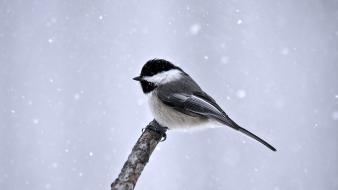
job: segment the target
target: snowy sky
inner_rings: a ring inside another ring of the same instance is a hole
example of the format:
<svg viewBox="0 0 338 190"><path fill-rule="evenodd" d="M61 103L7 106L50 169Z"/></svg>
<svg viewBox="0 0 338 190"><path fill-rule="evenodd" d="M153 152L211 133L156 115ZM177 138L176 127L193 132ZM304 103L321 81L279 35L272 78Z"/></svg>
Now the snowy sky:
<svg viewBox="0 0 338 190"><path fill-rule="evenodd" d="M29 190L109 189L141 132L152 117L139 85L130 79L139 74L142 65L148 60L156 57L167 59L180 66L200 84L236 122L265 139L277 148L278 152L272 152L260 144L235 131L225 128L210 129L187 132L169 131L167 140L158 146L137 184L137 189L185 190L226 189L249 190L297 190L338 189L338 0L238 1L171 0L167 1L73 1L59 0L39 1L0 0L0 190L24 189Z"/></svg>

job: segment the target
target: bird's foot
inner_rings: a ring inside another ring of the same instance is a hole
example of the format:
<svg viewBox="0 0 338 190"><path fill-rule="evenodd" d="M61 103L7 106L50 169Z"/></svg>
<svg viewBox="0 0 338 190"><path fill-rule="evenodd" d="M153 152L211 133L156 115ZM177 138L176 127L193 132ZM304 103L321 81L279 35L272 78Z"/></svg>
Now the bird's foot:
<svg viewBox="0 0 338 190"><path fill-rule="evenodd" d="M160 134L162 138L161 141L161 142L166 140L167 137L166 132L168 129L168 127L164 127L159 124L156 120L152 120L154 121L150 122L146 128L142 129L142 131L143 133L145 129L148 129Z"/></svg>

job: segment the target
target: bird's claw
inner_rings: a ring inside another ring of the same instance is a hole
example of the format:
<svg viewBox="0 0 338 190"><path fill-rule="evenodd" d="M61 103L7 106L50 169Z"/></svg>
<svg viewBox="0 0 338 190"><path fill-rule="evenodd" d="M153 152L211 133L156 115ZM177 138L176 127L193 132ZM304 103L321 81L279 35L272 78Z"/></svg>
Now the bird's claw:
<svg viewBox="0 0 338 190"><path fill-rule="evenodd" d="M161 142L165 141L167 137L166 133L163 133L162 135Z"/></svg>
<svg viewBox="0 0 338 190"><path fill-rule="evenodd" d="M154 120L150 123L149 123L147 127L142 129L142 133L143 132L147 129L148 129L160 134L161 136L161 142L165 141L167 137L166 132L168 129L168 127L164 127L159 124L156 120Z"/></svg>

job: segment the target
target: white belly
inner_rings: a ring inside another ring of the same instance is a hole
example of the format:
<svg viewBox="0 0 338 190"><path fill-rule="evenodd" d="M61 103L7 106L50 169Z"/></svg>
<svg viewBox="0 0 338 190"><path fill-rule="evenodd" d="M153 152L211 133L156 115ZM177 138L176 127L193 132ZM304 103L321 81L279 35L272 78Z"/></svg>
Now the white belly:
<svg viewBox="0 0 338 190"><path fill-rule="evenodd" d="M170 129L187 128L198 126L200 124L204 123L208 120L206 119L197 117L193 117L182 113L177 111L161 102L154 93L151 93L149 99L150 97L149 102L151 110L156 121L163 126L170 128Z"/></svg>

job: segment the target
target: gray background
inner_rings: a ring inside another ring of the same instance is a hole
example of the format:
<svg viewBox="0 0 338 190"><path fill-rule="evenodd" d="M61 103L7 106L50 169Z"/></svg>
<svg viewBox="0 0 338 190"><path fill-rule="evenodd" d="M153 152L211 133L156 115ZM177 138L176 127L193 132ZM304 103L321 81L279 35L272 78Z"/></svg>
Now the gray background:
<svg viewBox="0 0 338 190"><path fill-rule="evenodd" d="M24 1L0 0L0 190L80 189L85 190L109 189L110 184L117 175L143 128L152 118L139 85L130 79L139 74L142 65L148 60L156 57L167 59L179 65L193 77L227 112L235 121L264 138L277 147L278 152L272 152L260 144L228 128L221 128L183 132L169 131L167 140L159 145L139 180L137 189L159 189L164 190L181 189L268 189L272 190L295 189L338 189L338 139L338 4L337 0L270 1L266 0L252 1L103 1Z"/></svg>

